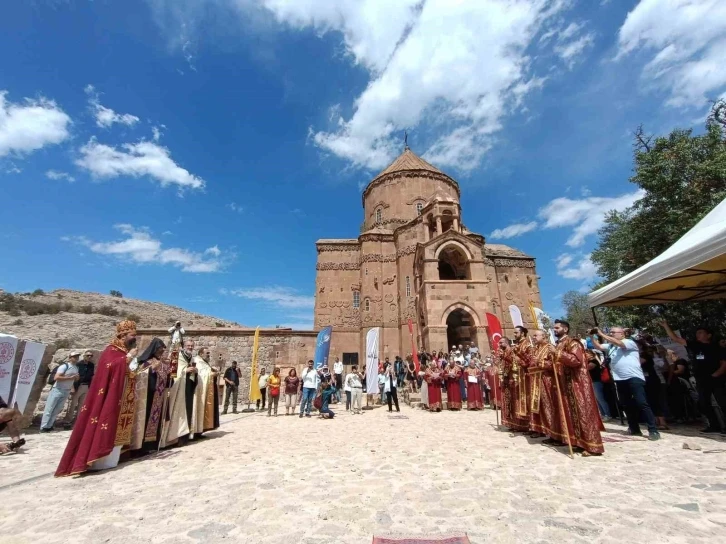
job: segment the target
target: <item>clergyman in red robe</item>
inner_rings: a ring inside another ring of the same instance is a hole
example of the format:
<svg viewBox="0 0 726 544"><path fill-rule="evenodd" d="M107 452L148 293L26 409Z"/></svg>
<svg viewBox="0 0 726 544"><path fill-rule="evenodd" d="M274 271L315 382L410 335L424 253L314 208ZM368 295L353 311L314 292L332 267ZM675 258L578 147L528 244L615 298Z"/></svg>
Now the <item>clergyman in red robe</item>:
<svg viewBox="0 0 726 544"><path fill-rule="evenodd" d="M446 386L447 396L447 410L458 410L462 409L461 390L460 381L461 371L452 357L449 362L449 364L443 371Z"/></svg>
<svg viewBox="0 0 726 544"><path fill-rule="evenodd" d="M80 474L90 469L92 464L108 457L116 447L120 448L130 443L134 402L134 376L129 370L129 362L136 356L136 324L132 321L123 321L116 326L116 336L101 354L94 377L70 438L55 474L56 477Z"/></svg>
<svg viewBox="0 0 726 544"><path fill-rule="evenodd" d="M562 366L561 374L563 378L560 385L567 425L572 445L583 450L583 456L603 454L604 450L601 433L604 429L599 412L588 368L583 344L579 341L568 336L569 330L569 323L561 320L556 320L554 329L555 335L558 339L555 355L556 364Z"/></svg>

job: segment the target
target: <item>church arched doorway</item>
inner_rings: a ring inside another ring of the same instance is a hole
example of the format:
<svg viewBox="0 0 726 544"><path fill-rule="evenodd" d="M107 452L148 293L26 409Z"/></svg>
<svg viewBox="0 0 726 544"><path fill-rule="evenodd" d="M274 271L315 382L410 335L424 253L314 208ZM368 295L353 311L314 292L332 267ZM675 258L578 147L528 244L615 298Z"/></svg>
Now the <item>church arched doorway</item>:
<svg viewBox="0 0 726 544"><path fill-rule="evenodd" d="M472 343L478 346L476 325L474 319L470 313L463 309L459 308L451 312L448 316L446 321L447 329L447 338L448 344L447 349L449 350L454 346L462 345L465 346Z"/></svg>
<svg viewBox="0 0 726 544"><path fill-rule="evenodd" d="M464 251L456 245L447 245L443 250L439 252L438 262L439 280L467 280L471 279L469 267L469 261Z"/></svg>

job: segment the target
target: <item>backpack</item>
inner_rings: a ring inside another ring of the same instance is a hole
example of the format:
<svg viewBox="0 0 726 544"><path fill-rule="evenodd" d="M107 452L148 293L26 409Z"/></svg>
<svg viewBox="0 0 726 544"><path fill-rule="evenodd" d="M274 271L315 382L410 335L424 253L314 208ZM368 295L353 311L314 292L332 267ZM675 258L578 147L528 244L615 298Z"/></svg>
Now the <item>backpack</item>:
<svg viewBox="0 0 726 544"><path fill-rule="evenodd" d="M68 363L62 363L53 369L50 374L48 378L47 383L52 386L54 386L56 382L56 374L58 370L59 370L61 366L65 366L67 371L68 367Z"/></svg>

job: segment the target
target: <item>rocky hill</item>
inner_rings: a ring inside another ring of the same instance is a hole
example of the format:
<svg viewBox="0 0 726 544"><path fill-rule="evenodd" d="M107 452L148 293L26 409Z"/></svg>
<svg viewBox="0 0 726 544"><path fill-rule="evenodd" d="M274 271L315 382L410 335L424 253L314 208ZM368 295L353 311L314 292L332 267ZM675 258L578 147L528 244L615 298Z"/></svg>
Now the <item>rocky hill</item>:
<svg viewBox="0 0 726 544"><path fill-rule="evenodd" d="M132 319L144 328L169 327L179 319L185 327L203 328L224 327L240 327L237 323L188 311L181 308L160 303L125 298L115 291L116 296L60 289L46 293L39 290L32 293L11 294L0 290L0 333L16 335L20 338L55 344L57 348L78 348L101 349L107 344L112 335L116 323L123 319Z"/></svg>

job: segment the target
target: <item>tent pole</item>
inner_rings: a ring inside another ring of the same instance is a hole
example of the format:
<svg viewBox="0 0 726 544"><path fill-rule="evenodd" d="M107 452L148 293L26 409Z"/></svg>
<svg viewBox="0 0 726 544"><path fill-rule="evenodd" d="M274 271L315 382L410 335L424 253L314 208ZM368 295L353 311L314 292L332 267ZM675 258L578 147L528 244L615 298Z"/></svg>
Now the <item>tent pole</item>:
<svg viewBox="0 0 726 544"><path fill-rule="evenodd" d="M594 306L593 308L592 306L591 310L594 321L596 327L599 327L599 325Z"/></svg>

